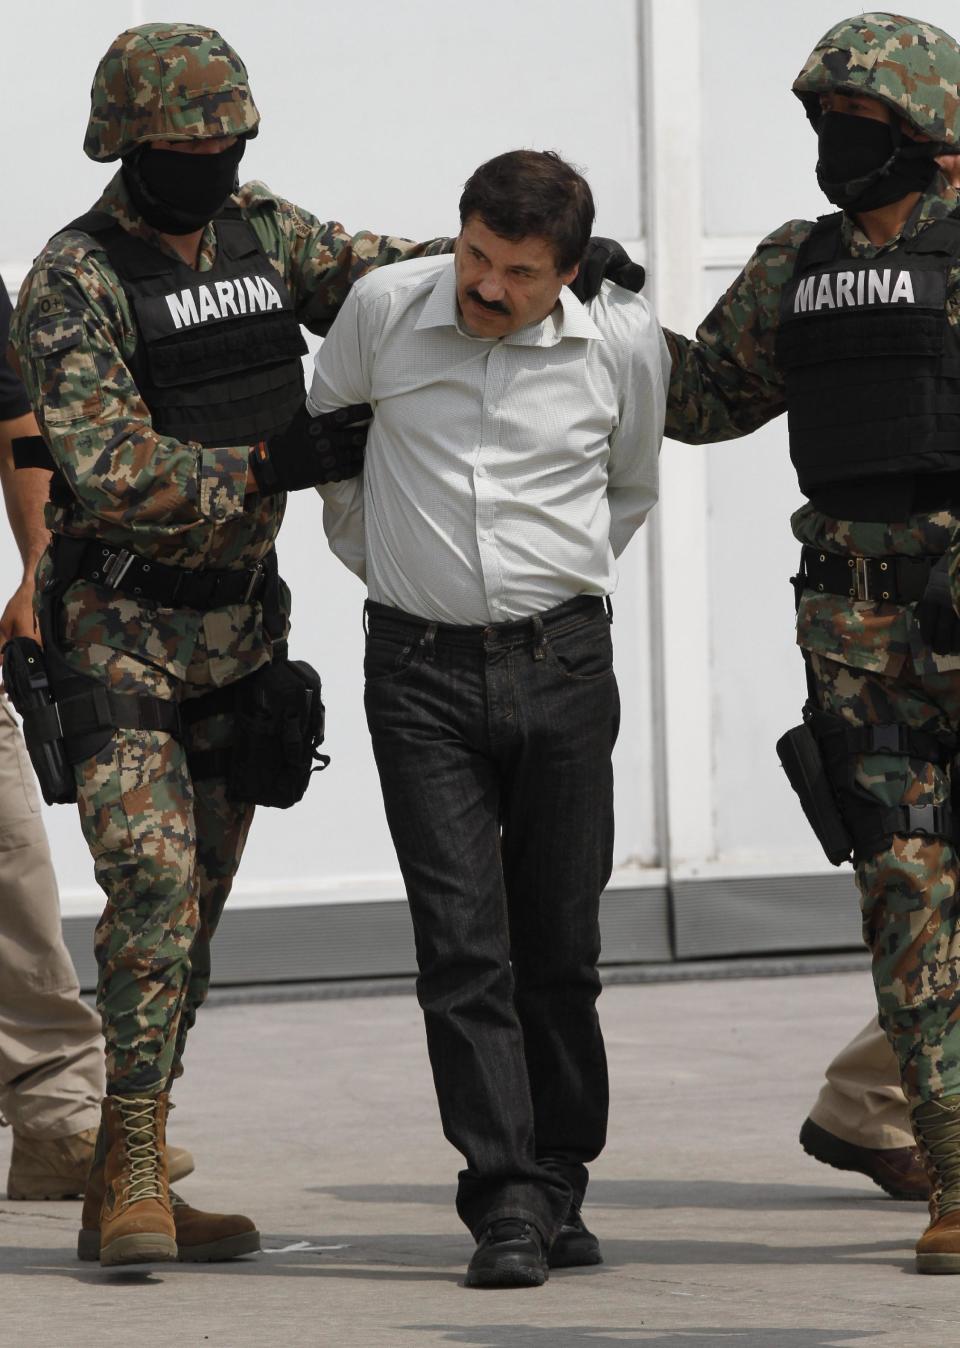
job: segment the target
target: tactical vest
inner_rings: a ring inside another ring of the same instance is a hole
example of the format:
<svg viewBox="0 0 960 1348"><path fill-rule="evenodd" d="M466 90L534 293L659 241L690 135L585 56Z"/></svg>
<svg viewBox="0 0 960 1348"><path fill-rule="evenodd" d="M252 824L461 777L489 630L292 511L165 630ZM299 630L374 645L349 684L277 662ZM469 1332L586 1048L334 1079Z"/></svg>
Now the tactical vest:
<svg viewBox="0 0 960 1348"><path fill-rule="evenodd" d="M938 220L889 252L869 260L842 256L840 212L820 219L800 249L793 275L782 294L775 356L785 375L790 451L802 491L810 498L856 479L950 473L960 469L960 342L947 316L948 275L960 259L960 218Z"/></svg>
<svg viewBox="0 0 960 1348"><path fill-rule="evenodd" d="M135 317L139 338L130 368L157 431L184 442L191 441L210 447L253 444L285 427L303 401L304 387L301 357L307 350L288 289L238 207L228 205L213 221L217 242L215 266L202 273L128 233L109 214L93 211L68 225L93 236L104 249L123 286Z"/></svg>

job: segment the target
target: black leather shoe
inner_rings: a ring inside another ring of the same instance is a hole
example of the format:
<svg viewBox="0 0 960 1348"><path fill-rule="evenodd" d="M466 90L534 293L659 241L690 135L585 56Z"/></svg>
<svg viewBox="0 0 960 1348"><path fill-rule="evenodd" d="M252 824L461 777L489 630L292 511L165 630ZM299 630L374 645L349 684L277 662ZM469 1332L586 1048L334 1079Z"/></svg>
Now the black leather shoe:
<svg viewBox="0 0 960 1348"><path fill-rule="evenodd" d="M834 1168L864 1174L893 1198L912 1201L926 1201L930 1195L929 1179L916 1148L874 1149L849 1143L824 1129L807 1117L801 1128L799 1140L804 1150L815 1159Z"/></svg>
<svg viewBox="0 0 960 1348"><path fill-rule="evenodd" d="M597 1237L587 1229L583 1221L579 1205L572 1200L565 1220L549 1251L548 1262L550 1268L565 1268L601 1264L603 1260Z"/></svg>
<svg viewBox="0 0 960 1348"><path fill-rule="evenodd" d="M518 1219L499 1219L492 1223L481 1238L468 1266L465 1281L466 1287L529 1287L542 1285L548 1277L548 1268L542 1236L535 1226Z"/></svg>

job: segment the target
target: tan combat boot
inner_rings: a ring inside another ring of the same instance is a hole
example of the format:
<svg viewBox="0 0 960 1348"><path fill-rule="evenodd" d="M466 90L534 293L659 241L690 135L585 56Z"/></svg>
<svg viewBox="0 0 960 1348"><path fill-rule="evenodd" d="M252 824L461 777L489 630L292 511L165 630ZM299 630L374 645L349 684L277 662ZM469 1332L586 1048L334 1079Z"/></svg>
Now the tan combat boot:
<svg viewBox="0 0 960 1348"><path fill-rule="evenodd" d="M7 1198L16 1201L75 1199L83 1194L97 1134L95 1128L60 1138L34 1137L13 1128L13 1141L7 1185Z"/></svg>
<svg viewBox="0 0 960 1348"><path fill-rule="evenodd" d="M960 1274L960 1096L954 1095L925 1102L912 1110L912 1120L915 1136L931 1181L930 1224L916 1245L916 1265L918 1273L937 1274Z"/></svg>
<svg viewBox="0 0 960 1348"><path fill-rule="evenodd" d="M209 1262L225 1260L258 1251L260 1247L260 1235L252 1221L244 1216L209 1213L194 1209L170 1189L179 1260L186 1262ZM101 1236L101 1210L105 1188L105 1148L99 1138L86 1189L77 1246L78 1259L95 1262L100 1256Z"/></svg>
<svg viewBox="0 0 960 1348"><path fill-rule="evenodd" d="M104 1171L105 1186L100 1216L100 1263L105 1266L176 1260L178 1256L175 1227L169 1194L165 1141L165 1128L168 1094L154 1096L106 1096L102 1106L106 1153Z"/></svg>
<svg viewBox="0 0 960 1348"><path fill-rule="evenodd" d="M13 1129L13 1144L7 1184L7 1199L17 1201L60 1200L83 1197L92 1163L98 1134L95 1128L60 1138L38 1137ZM177 1182L194 1171L194 1160L189 1152L180 1148L168 1148L168 1164L170 1183Z"/></svg>

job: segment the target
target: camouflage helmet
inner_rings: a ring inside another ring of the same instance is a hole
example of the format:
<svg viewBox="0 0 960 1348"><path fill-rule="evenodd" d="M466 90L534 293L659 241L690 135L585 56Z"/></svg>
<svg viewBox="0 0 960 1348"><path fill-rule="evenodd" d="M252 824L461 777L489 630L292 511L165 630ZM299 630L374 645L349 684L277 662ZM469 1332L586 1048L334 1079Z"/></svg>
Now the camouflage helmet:
<svg viewBox="0 0 960 1348"><path fill-rule="evenodd" d="M215 30L192 25L152 23L125 30L115 40L99 64L91 87L91 111L83 151L94 161L109 162L152 140L184 140L233 135L252 137L257 134L259 115L250 91L246 69L239 57Z"/></svg>
<svg viewBox="0 0 960 1348"><path fill-rule="evenodd" d="M952 37L933 25L896 14L871 12L843 21L830 30L815 47L791 89L803 101L809 118L816 124L819 113L819 95L831 92L868 95L881 101L919 132L953 151L960 143L960 47Z"/></svg>

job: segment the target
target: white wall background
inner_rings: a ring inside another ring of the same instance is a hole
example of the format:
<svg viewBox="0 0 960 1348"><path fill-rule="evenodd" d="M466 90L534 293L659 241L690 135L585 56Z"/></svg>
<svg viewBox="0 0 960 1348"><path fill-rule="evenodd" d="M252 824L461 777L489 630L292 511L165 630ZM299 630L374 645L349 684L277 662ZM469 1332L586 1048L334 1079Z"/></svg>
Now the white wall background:
<svg viewBox="0 0 960 1348"><path fill-rule="evenodd" d="M252 0L194 0L185 17L218 28L246 60L264 126L245 156L244 171L323 217L420 238L454 231L460 184L484 157L520 145L557 149L585 169L598 199L598 232L618 237L654 264L651 289L665 323L688 330L723 290L756 241L788 218L829 210L814 181L815 140L789 84L818 37L844 13L830 0L787 6L749 0L488 0L481 6L425 0L370 0L353 7L278 0L268 9ZM664 446L664 505L624 559L614 627L625 718L617 758L617 857L621 879L668 862L677 874L826 870L773 756L773 741L797 718L803 697L802 665L792 646L792 602L787 580L797 558L787 519L800 500L788 464L784 426L775 423L747 440L703 450ZM260 811L241 873L236 902L361 898L401 893L361 714L361 586L335 566L318 540L319 504L305 492L292 501L280 543L281 566L294 591L294 648L324 673L333 764L293 812ZM7 207L0 233L0 268L14 286L48 234L92 203L110 172L85 160L81 149L92 70L116 33L130 24L170 18L170 6L149 0L102 0L95 6L48 0L42 5L5 4L0 58ZM47 812L66 912L96 911L99 900L71 809ZM948 29L960 26L956 0L927 0L923 14ZM0 539L0 588L13 588L18 565L9 539Z"/></svg>
<svg viewBox="0 0 960 1348"><path fill-rule="evenodd" d="M632 0L613 0L606 6L616 41L580 45L581 10L573 0L549 4L491 0L481 12L451 5L440 24L436 5L417 0L403 6L372 0L352 10L305 3L211 3L199 0L187 17L220 30L244 57L263 119L262 130L245 155L244 176L257 177L322 217L417 238L456 232L459 191L468 173L486 157L517 145L555 148L587 170L599 202L601 231L632 241L640 235L640 138L636 7ZM326 683L331 767L295 811L261 811L253 829L235 898L243 903L402 894L362 715L362 587L333 561L319 540L320 501L306 493L291 502L280 545L281 567L294 592L294 652L316 664ZM81 151L92 71L117 32L131 24L170 18L170 5L102 0L95 8L50 0L41 7L5 6L0 74L3 97L22 130L6 139L6 170L19 184L19 211L9 211L0 236L0 262L7 285L16 285L39 246L55 229L92 204L112 170L88 162ZM618 756L619 859L654 859L646 587L642 541L625 558L623 588L617 600L618 667L624 683L624 732ZM66 912L94 911L100 901L72 809L46 811ZM6 536L0 542L0 562L12 588L16 573L15 552Z"/></svg>

